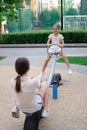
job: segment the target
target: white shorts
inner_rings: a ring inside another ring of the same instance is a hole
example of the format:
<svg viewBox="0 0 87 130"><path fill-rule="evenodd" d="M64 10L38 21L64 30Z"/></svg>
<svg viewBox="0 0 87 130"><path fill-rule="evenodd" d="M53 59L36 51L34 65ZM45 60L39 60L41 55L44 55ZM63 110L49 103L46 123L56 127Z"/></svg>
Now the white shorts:
<svg viewBox="0 0 87 130"><path fill-rule="evenodd" d="M48 53L55 53L53 54L61 52L61 48L55 45L54 45L50 46L50 48L48 49Z"/></svg>
<svg viewBox="0 0 87 130"><path fill-rule="evenodd" d="M42 105L43 101L43 100L40 94L36 94L36 99L37 103Z"/></svg>

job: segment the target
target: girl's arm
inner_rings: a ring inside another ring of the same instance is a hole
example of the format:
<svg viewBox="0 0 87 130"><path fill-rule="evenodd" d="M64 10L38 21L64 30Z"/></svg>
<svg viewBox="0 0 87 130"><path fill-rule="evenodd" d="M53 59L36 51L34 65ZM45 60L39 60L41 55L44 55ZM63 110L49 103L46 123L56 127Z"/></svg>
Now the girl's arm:
<svg viewBox="0 0 87 130"><path fill-rule="evenodd" d="M64 47L64 39L61 39L61 44L58 44L59 47Z"/></svg>
<svg viewBox="0 0 87 130"><path fill-rule="evenodd" d="M51 44L51 39L48 39L47 44L47 46L50 46Z"/></svg>

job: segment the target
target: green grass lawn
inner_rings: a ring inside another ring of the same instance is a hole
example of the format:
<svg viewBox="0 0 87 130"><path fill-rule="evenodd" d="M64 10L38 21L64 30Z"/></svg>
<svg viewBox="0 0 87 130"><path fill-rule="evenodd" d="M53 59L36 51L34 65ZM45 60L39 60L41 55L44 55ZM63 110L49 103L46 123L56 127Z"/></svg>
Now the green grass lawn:
<svg viewBox="0 0 87 130"><path fill-rule="evenodd" d="M69 61L69 63L74 64L84 65L87 66L87 56L67 56L67 57ZM63 58L59 58L61 59L57 60L57 62L62 62L63 63L64 62Z"/></svg>
<svg viewBox="0 0 87 130"><path fill-rule="evenodd" d="M67 57L69 61L69 63L74 64L84 65L87 66L87 56L67 56ZM56 61L59 62L64 63L64 62L63 58L61 58L58 60ZM3 56L0 56L0 60L2 60L7 57Z"/></svg>
<svg viewBox="0 0 87 130"><path fill-rule="evenodd" d="M2 60L7 57L3 56L0 56L0 60Z"/></svg>

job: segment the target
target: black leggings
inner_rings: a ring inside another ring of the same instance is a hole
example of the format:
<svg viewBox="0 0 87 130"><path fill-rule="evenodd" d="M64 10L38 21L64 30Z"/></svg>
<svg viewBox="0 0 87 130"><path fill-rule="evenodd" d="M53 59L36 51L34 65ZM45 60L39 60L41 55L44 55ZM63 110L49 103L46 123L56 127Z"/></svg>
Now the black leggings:
<svg viewBox="0 0 87 130"><path fill-rule="evenodd" d="M42 110L42 109L36 112L32 113L33 114L29 116L27 113L24 124L24 129L22 130L38 130L39 122L41 118Z"/></svg>

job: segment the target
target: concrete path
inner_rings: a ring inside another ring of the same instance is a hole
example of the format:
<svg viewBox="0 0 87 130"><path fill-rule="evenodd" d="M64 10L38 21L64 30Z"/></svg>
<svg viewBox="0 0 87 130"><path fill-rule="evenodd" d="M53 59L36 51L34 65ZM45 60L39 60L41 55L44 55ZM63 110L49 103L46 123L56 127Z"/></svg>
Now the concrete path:
<svg viewBox="0 0 87 130"><path fill-rule="evenodd" d="M80 73L76 72L73 72L73 75L69 75L67 74L67 70L57 69L54 71L61 73L63 85L58 88L58 98L57 100L53 100L52 97L52 91L50 87L50 91L49 108L49 117L41 120L39 128L39 130L87 130L87 88L87 75L85 74ZM0 65L0 130L21 130L23 129L24 119L25 118L24 114L21 113L20 118L18 119L16 119L11 116L11 112L12 108L14 105L14 93L11 88L10 84L10 80L11 78L16 76L15 72L14 71L14 67L12 66ZM30 73L30 75L37 76L40 71L41 71L41 67L38 67L32 66ZM46 77L44 77L45 79L46 80L49 74L50 69L48 68L45 74Z"/></svg>
<svg viewBox="0 0 87 130"><path fill-rule="evenodd" d="M66 64L58 63L56 66L55 72L57 73L61 73L62 81L63 85L58 88L58 98L57 100L53 100L52 97L52 89L50 88L49 110L49 117L47 118L41 119L39 127L39 130L87 130L87 85L87 67L83 66L75 65L71 65L73 71L73 75L68 75L66 66L64 65ZM14 93L11 88L10 81L11 78L16 76L16 74L14 70L14 64L17 57L16 56L14 57L9 57L2 61L0 61L0 130L22 130L23 128L24 121L25 117L23 113L20 113L20 118L18 119L16 119L11 116L11 112L12 108L14 105ZM26 58L29 58L31 64L31 68L30 75L34 76L38 76L38 75L41 71L41 67L43 63L43 61L45 57L42 56L42 57L38 59L36 56L30 56ZM44 80L47 80L50 70L51 62L50 62L47 69L45 73Z"/></svg>

